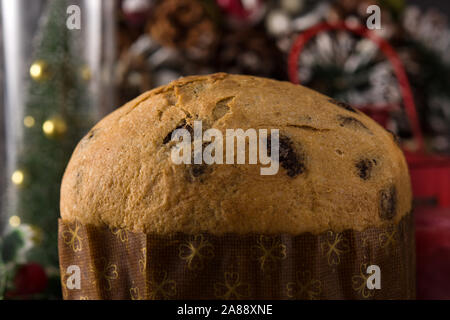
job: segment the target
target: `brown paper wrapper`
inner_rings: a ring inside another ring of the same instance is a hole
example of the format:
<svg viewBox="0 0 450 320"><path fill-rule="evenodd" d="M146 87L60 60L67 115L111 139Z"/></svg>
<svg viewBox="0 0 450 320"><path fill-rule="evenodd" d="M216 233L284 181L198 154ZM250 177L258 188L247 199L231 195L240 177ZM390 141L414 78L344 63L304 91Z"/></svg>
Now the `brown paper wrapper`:
<svg viewBox="0 0 450 320"><path fill-rule="evenodd" d="M415 249L413 219L412 214L408 214L397 224L382 228L370 228L360 232L349 230L339 233L330 231L317 235L308 233L297 235L228 234L220 236L208 234L189 235L185 234L161 235L135 233L122 229L112 229L59 221L59 249L61 276L64 299L364 299L415 299ZM366 269L371 265L377 265L380 269L381 289L369 289L367 285L368 274ZM67 273L68 266L78 266L80 271L80 289L71 287L71 273Z"/></svg>

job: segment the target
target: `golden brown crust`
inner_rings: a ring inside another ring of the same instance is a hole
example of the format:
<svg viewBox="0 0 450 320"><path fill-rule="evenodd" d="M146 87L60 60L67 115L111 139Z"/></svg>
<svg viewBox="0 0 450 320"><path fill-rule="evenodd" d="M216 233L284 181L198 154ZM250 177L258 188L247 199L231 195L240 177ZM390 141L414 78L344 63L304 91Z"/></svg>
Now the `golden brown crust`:
<svg viewBox="0 0 450 320"><path fill-rule="evenodd" d="M215 234L230 232L287 233L296 234L304 232L318 233L330 229L337 231L348 229L362 230L366 227L398 222L411 208L411 186L407 167L403 154L390 134L365 115L314 91L291 83L249 76L221 74L187 77L143 94L101 120L79 143L66 169L61 188L61 218L71 221L76 219L85 224L106 225L138 231L161 233L206 231ZM261 176L258 165L212 165L198 173L193 172L192 166L174 164L170 158L172 142L164 143L165 137L183 122L190 124L195 120L202 120L204 127L213 127L220 130L242 128L269 129L278 128L287 148L297 155L296 160L303 170L291 169L292 161L283 165L275 176Z"/></svg>

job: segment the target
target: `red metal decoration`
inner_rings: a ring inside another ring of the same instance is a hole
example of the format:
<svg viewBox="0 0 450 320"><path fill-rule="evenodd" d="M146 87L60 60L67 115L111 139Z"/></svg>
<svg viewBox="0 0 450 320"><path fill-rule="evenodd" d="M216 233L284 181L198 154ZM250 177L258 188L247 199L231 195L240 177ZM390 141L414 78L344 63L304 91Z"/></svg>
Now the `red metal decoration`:
<svg viewBox="0 0 450 320"><path fill-rule="evenodd" d="M405 154L410 170L414 196L417 199L432 199L441 207L450 207L450 157L446 156L432 155L426 152L423 136L412 93L408 78L402 63L393 47L385 40L372 31L361 25L350 25L344 22L330 24L328 23L321 23L299 34L292 47L289 55L288 64L288 69L290 81L297 84L301 83L301 71L299 71L299 58L307 42L320 33L339 30L352 33L365 38L369 39L375 43L391 64L398 82L405 110L410 122L411 129L417 145L416 150L412 151L405 150ZM391 106L385 106L381 108L371 109L366 106L362 110L383 125L388 117Z"/></svg>

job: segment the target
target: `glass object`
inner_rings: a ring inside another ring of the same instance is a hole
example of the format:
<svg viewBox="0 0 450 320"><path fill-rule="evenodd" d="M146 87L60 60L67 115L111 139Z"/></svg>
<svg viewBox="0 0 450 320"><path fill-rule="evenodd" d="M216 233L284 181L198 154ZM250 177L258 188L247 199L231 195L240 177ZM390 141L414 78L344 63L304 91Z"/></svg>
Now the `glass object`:
<svg viewBox="0 0 450 320"><path fill-rule="evenodd" d="M5 149L3 189L5 194L0 218L0 298L60 298L57 246L57 220L59 216L59 187L65 167L75 146L95 122L112 110L115 103L112 76L115 52L114 33L114 1L88 0L69 1L19 0L1 0L3 64L5 68L3 86L5 94L2 123L4 138L0 144Z"/></svg>

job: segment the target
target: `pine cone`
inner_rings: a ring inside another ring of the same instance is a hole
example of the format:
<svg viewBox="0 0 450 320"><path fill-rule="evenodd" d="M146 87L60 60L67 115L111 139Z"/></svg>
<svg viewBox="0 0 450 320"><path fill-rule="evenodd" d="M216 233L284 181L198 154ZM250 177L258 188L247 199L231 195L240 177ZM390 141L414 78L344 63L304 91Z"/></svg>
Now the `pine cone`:
<svg viewBox="0 0 450 320"><path fill-rule="evenodd" d="M153 39L160 43L161 45L180 49L186 49L188 54L196 58L203 58L211 53L217 40L217 33L215 25L200 2L195 0L166 0L161 2L154 8L153 17L149 26L149 31Z"/></svg>

